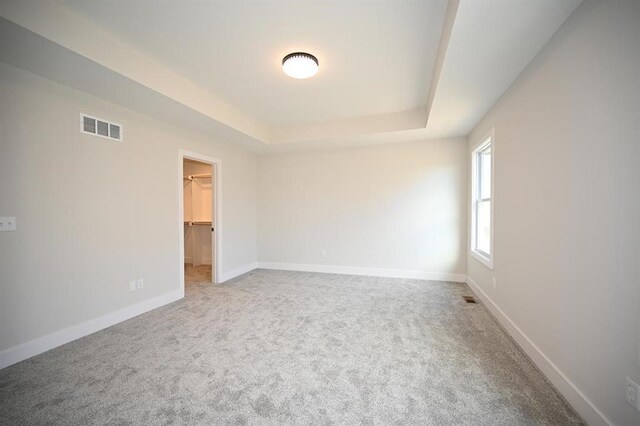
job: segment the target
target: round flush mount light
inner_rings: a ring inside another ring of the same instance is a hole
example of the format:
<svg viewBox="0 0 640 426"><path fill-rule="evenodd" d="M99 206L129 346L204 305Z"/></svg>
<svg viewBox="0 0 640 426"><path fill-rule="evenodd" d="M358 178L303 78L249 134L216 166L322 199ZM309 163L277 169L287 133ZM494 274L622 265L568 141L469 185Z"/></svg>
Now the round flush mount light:
<svg viewBox="0 0 640 426"><path fill-rule="evenodd" d="M306 79L313 76L317 73L319 67L319 63L316 57L308 53L302 52L294 52L285 56L282 61L282 68L284 73L292 78L301 79Z"/></svg>

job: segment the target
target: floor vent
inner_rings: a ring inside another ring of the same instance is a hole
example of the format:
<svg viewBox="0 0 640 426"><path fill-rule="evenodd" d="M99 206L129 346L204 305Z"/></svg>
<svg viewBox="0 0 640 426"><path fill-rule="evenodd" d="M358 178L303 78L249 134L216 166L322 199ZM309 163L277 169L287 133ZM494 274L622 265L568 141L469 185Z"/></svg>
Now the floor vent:
<svg viewBox="0 0 640 426"><path fill-rule="evenodd" d="M465 303L476 304L476 301L474 297L470 296L463 296L463 299L467 302Z"/></svg>
<svg viewBox="0 0 640 426"><path fill-rule="evenodd" d="M81 113L80 116L80 131L83 133L90 134L104 138L122 142L122 127L121 125Z"/></svg>

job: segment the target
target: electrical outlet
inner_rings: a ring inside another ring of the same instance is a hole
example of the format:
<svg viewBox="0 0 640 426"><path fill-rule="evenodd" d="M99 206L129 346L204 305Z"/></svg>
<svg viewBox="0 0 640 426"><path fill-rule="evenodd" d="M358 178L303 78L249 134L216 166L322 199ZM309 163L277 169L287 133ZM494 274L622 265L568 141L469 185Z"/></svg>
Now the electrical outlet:
<svg viewBox="0 0 640 426"><path fill-rule="evenodd" d="M321 254L320 252L322 258L326 258L326 252L325 250L321 250Z"/></svg>
<svg viewBox="0 0 640 426"><path fill-rule="evenodd" d="M0 231L15 231L16 229L16 218L14 217L0 217Z"/></svg>
<svg viewBox="0 0 640 426"><path fill-rule="evenodd" d="M142 278L141 278L137 280L137 289L139 290L144 288L144 282Z"/></svg>
<svg viewBox="0 0 640 426"><path fill-rule="evenodd" d="M135 291L137 287L136 285L136 281L134 280L130 280L129 285L129 291L131 292Z"/></svg>
<svg viewBox="0 0 640 426"><path fill-rule="evenodd" d="M626 398L627 402L636 408L636 410L640 411L640 389L639 385L627 377L626 380Z"/></svg>
<svg viewBox="0 0 640 426"><path fill-rule="evenodd" d="M497 287L497 281L495 277L493 277L492 282L493 288L496 289Z"/></svg>

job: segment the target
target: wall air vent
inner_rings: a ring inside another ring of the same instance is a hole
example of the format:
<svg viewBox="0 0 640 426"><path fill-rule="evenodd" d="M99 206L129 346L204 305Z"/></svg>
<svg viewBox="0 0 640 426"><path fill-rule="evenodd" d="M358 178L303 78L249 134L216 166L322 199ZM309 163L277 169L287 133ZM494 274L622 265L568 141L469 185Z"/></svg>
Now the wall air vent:
<svg viewBox="0 0 640 426"><path fill-rule="evenodd" d="M118 141L123 141L123 130L121 125L81 113L80 116L80 129L81 133L91 134L100 137Z"/></svg>

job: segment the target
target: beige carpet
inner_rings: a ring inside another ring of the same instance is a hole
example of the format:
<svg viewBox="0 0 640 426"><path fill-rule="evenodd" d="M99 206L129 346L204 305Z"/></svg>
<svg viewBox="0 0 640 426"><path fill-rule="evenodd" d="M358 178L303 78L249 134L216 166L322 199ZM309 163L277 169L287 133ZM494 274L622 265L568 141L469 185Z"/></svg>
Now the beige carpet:
<svg viewBox="0 0 640 426"><path fill-rule="evenodd" d="M200 284L212 283L212 269L211 265L202 265L194 266L191 264L185 264L185 286Z"/></svg>
<svg viewBox="0 0 640 426"><path fill-rule="evenodd" d="M582 422L481 305L467 304L461 297L471 292L465 284L324 274L256 270L224 284L187 287L185 299L120 324L0 371L0 424L136 424L242 424L259 425L300 424L455 425L564 425Z"/></svg>

